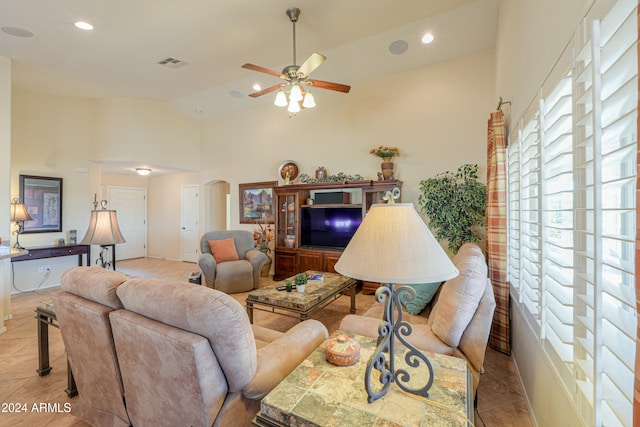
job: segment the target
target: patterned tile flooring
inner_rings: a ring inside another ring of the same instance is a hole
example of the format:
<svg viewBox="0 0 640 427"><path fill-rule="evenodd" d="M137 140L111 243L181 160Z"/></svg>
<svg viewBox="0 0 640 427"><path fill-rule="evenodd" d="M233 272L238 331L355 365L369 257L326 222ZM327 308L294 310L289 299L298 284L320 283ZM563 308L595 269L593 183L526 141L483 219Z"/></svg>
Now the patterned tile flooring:
<svg viewBox="0 0 640 427"><path fill-rule="evenodd" d="M67 413L65 403L73 404L76 398L68 398L63 390L66 386L66 362L61 335L57 329L49 327L50 353L50 362L53 369L49 375L40 378L35 371L38 363L37 348L37 331L34 310L38 303L49 298L59 288L50 288L28 293L14 294L11 301L12 319L5 322L8 331L0 336L0 401L4 410L13 409L12 413L0 410L0 426L88 426L84 422ZM475 425L481 427L532 426L514 365L510 357L489 349L485 361L485 372L482 376L478 390L478 403L475 415ZM186 281L190 272L198 270L196 264L148 258L121 261L117 263L118 270L134 277L154 277ZM350 298L343 296L313 317L324 323L330 332L335 330L343 316L349 312ZM291 327L297 320L265 312L254 312L255 324L283 331ZM358 293L356 299L357 313L362 314L375 302L373 296ZM232 295L244 305L246 293ZM265 286L272 282L270 278L262 278L261 285ZM16 412L24 408L27 412Z"/></svg>

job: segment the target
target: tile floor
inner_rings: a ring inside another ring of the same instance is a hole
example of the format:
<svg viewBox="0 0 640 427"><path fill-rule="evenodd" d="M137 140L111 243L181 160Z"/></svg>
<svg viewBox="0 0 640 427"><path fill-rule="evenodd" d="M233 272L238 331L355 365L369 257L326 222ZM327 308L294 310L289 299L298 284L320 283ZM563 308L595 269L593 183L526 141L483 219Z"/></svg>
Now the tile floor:
<svg viewBox="0 0 640 427"><path fill-rule="evenodd" d="M68 398L64 391L66 387L66 359L60 332L54 328L49 328L50 352L50 363L53 368L49 375L41 377L35 372L38 364L37 347L37 326L33 311L40 301L46 300L59 288L51 288L32 292L12 295L12 319L5 322L8 331L0 336L0 401L3 409L0 413L0 426L88 426L84 422L67 413L65 403L73 404L75 398ZM478 390L478 403L475 415L475 425L481 427L532 426L513 363L510 357L489 349L485 361L485 372L481 378ZM154 259L137 259L117 262L118 270L135 277L160 277L178 280L186 280L190 272L198 269L194 264ZM336 329L342 316L348 313L349 298L341 298L328 306L316 316L331 331ZM255 312L255 323L281 330L286 330L298 321L269 313ZM358 293L357 298L358 313L363 313L374 301L374 296ZM235 294L236 299L244 303L245 294ZM26 407L26 412L15 412ZM49 404L41 408L40 403ZM271 281L265 277L265 284ZM4 412L11 409L13 413Z"/></svg>

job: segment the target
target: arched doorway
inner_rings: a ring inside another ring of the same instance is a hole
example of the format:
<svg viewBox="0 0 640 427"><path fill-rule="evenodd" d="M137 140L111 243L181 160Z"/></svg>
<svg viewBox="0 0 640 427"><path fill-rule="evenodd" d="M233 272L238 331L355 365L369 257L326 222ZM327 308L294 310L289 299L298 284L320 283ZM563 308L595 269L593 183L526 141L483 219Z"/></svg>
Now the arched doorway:
<svg viewBox="0 0 640 427"><path fill-rule="evenodd" d="M224 230L228 229L230 220L230 186L229 182L222 180L212 180L204 185L203 206L204 210L203 215L204 220L202 232L218 230Z"/></svg>

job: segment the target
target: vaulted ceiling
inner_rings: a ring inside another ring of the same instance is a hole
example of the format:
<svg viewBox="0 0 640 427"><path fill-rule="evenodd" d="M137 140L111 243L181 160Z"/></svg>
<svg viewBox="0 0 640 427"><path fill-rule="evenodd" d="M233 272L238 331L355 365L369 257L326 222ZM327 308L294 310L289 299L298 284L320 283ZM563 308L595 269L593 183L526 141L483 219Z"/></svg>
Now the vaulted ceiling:
<svg viewBox="0 0 640 427"><path fill-rule="evenodd" d="M292 63L292 25L284 11L293 6L302 10L297 26L297 64L301 63L313 52L323 53L328 58L313 74L313 78L357 86L360 81L490 49L494 46L498 11L497 0L352 0L108 0L0 0L0 55L13 59L13 89L86 97L130 97L166 101L190 116L203 119L272 102L270 94L254 100L246 95L254 91L251 85L258 83L264 88L277 83L276 77L241 69L241 65L248 62L279 71ZM407 52L399 54L389 51L393 42L406 41ZM75 21L87 21L95 27L93 31L83 31L73 26ZM32 32L33 37L18 37L9 33L16 32L7 26ZM430 44L422 44L420 39L425 32L431 32L436 39ZM174 67L158 64L168 57L184 62ZM327 91L315 96L346 96Z"/></svg>

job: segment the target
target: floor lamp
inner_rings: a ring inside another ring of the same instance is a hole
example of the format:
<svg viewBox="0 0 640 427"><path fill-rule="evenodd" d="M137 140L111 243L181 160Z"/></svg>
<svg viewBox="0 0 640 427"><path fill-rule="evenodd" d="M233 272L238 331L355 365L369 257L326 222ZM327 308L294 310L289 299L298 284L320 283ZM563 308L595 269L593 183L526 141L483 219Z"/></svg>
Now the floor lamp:
<svg viewBox="0 0 640 427"><path fill-rule="evenodd" d="M96 260L96 264L104 268L109 268L111 265L108 258L108 246L126 242L120 231L115 210L107 210L107 200L100 201L101 209L98 209L98 203L94 194L94 210L92 210L88 229L80 244L87 245L101 245L100 257Z"/></svg>
<svg viewBox="0 0 640 427"><path fill-rule="evenodd" d="M425 284L447 280L457 276L458 271L418 214L412 203L394 203L394 198L399 198L399 190L395 189L393 193L389 192L384 196L388 203L373 205L336 264L335 270L346 276L361 280L381 283L375 294L376 301L385 304L383 318L378 330L377 348L369 360L364 378L369 404L386 394L393 381L404 391L426 397L433 382L433 369L427 356L408 342L405 337L411 335L411 325L402 319L401 300L412 301L416 297L415 289L401 284ZM408 366L416 368L422 363L426 365L429 375L425 386L417 389L409 386L410 373L403 369L395 369L395 343L396 339L406 347L405 360ZM380 372L375 376L381 383L378 392L371 387L371 380L375 370Z"/></svg>
<svg viewBox="0 0 640 427"><path fill-rule="evenodd" d="M26 249L20 245L19 240L19 236L22 232L24 228L24 221L29 221L33 219L28 212L26 208L25 204L19 203L19 199L15 198L11 204L10 213L10 220L16 222L18 229L12 233L16 235L16 241L13 247L17 249Z"/></svg>

